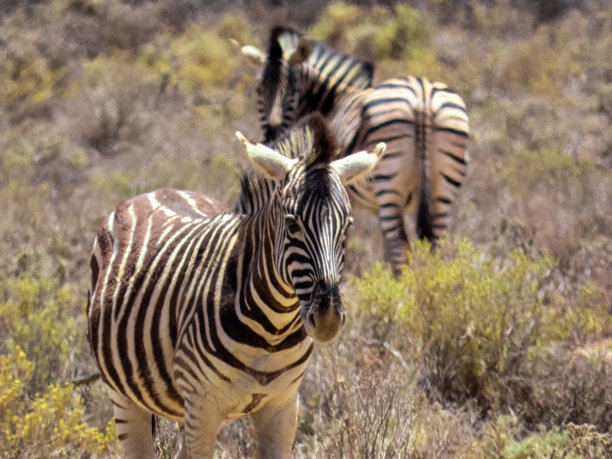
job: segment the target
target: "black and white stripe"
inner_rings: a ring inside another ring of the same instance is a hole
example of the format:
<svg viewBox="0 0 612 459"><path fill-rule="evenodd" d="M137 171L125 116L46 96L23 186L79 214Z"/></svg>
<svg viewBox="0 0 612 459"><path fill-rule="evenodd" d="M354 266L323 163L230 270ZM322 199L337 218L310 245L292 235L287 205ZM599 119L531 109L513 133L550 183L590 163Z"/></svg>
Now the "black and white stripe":
<svg viewBox="0 0 612 459"><path fill-rule="evenodd" d="M115 408L115 418L120 441L128 457L153 457L151 430L152 413L186 423L186 448L191 457L212 457L219 422L251 413L259 439L259 453L289 455L296 426L297 390L313 348L313 340L329 341L337 334L346 316L337 290L343 263L345 233L349 222L350 204L343 184L345 163L331 162L338 148L321 117L310 117L269 148L242 139L259 174L244 176L240 201L231 212L214 199L192 192L163 189L140 195L121 203L98 230L91 259L92 287L87 309L90 346ZM369 170L375 162L361 160L361 171Z"/></svg>
<svg viewBox="0 0 612 459"><path fill-rule="evenodd" d="M387 144L386 152L369 181L350 186L351 200L378 214L385 245L385 258L398 274L409 246L403 218L404 213L416 213L417 235L436 243L450 223L450 209L467 172L468 155L466 150L469 133L468 116L463 100L443 83L412 77L388 80L371 88L373 65L335 51L288 28L276 27L272 31L268 50L258 87L260 114L266 140L271 140L284 131L301 117L318 110L325 115L342 146L341 157L383 142Z"/></svg>

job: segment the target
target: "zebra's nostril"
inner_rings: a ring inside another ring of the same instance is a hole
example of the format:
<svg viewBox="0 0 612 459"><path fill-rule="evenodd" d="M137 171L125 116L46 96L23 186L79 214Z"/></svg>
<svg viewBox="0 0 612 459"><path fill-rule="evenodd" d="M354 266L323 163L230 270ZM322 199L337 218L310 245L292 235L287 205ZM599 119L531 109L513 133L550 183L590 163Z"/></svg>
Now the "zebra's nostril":
<svg viewBox="0 0 612 459"><path fill-rule="evenodd" d="M312 327L316 327L316 322L314 317L314 313L311 311L310 311L307 318L308 321Z"/></svg>

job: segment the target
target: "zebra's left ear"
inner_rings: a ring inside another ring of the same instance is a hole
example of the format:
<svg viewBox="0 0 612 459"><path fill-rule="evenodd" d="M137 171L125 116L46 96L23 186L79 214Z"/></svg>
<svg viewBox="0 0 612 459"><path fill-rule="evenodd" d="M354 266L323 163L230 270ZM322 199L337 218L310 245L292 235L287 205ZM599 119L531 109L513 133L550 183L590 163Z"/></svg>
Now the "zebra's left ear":
<svg viewBox="0 0 612 459"><path fill-rule="evenodd" d="M243 144L249 158L257 171L265 177L274 180L281 180L299 159L290 159L270 148L260 143L254 144L244 137L240 132L236 132L236 136Z"/></svg>
<svg viewBox="0 0 612 459"><path fill-rule="evenodd" d="M250 45L241 46L238 41L234 39L230 39L230 41L234 47L236 49L240 51L242 55L246 57L248 61L258 66L263 64L266 60L267 56L263 51L258 48L254 46Z"/></svg>
<svg viewBox="0 0 612 459"><path fill-rule="evenodd" d="M292 67L302 63L309 57L312 51L312 45L310 40L306 37L301 37L295 50L288 59L288 64Z"/></svg>
<svg viewBox="0 0 612 459"><path fill-rule="evenodd" d="M379 143L375 148L373 152L369 152L363 151L351 154L344 158L332 162L330 165L339 175L343 184L346 185L357 182L365 178L375 167L384 152L386 147L385 143Z"/></svg>

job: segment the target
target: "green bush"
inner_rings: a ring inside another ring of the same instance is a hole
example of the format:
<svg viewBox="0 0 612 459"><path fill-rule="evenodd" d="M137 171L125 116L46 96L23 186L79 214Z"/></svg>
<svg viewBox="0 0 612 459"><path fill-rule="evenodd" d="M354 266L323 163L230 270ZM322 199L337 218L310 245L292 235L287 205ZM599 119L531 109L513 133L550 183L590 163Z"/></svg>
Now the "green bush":
<svg viewBox="0 0 612 459"><path fill-rule="evenodd" d="M37 370L35 365L27 359L26 354L19 346L9 345L6 354L0 356L0 457L81 457L85 454L92 455L104 455L110 453L117 440L113 421L102 431L91 427L83 420L84 414L83 401L77 389L70 383L52 383L41 392L31 393L26 389L35 385L32 380Z"/></svg>
<svg viewBox="0 0 612 459"><path fill-rule="evenodd" d="M0 62L0 79L3 83L0 87L0 104L13 116L20 114L36 114L36 110L44 105L59 90L61 83L67 72L65 67L56 65L38 51L40 38L36 34L17 29L13 29L7 36L1 38L7 39L3 58Z"/></svg>
<svg viewBox="0 0 612 459"><path fill-rule="evenodd" d="M411 353L418 356L422 363L422 379L443 401L463 402L474 397L485 412L489 410L502 411L508 407L520 408L538 384L536 367L545 366L546 350L556 343L580 338L596 341L612 334L612 323L600 294L584 289L583 301L573 305L561 297L549 298L545 294L554 262L548 257L505 246L506 254L479 248L464 239L453 243L445 239L439 250L432 254L428 245L420 242L413 245L408 264L399 280L393 279L389 272L378 266L354 283L359 296L359 311L373 318L373 336L385 337L390 323L399 320L402 331L413 338ZM576 379L586 384L594 382L601 386L601 377L592 375ZM583 394L585 401L596 392L588 391Z"/></svg>
<svg viewBox="0 0 612 459"><path fill-rule="evenodd" d="M28 378L28 391L39 391L57 378L66 379L71 378L73 370L72 366L82 354L86 344L83 324L84 318L80 316L82 312L79 294L68 285L59 285L56 278L47 278L25 273L19 277L5 280L1 288L6 292L8 298L0 303L0 342L17 344L34 362L32 373Z"/></svg>
<svg viewBox="0 0 612 459"><path fill-rule="evenodd" d="M393 17L385 21L374 39L378 49L377 58L383 58L400 59L417 55L421 50L429 42L430 34L430 28L428 23L418 10L406 5L396 5Z"/></svg>
<svg viewBox="0 0 612 459"><path fill-rule="evenodd" d="M522 363L531 345L535 344L541 324L541 302L538 296L539 284L551 267L552 261L545 257L534 259L520 250L513 250L503 259L493 258L467 241L460 241L454 246L445 241L441 250L432 257L426 245L417 244L409 259L409 268L404 271L401 280L405 286L407 295L401 317L407 328L421 338L426 368L430 368L427 380L454 401L474 397L486 408L504 406L513 400L508 382L522 375Z"/></svg>
<svg viewBox="0 0 612 459"><path fill-rule="evenodd" d="M522 459L542 457L562 457L574 459L583 458L593 459L612 456L612 433L598 433L594 426L586 424L578 425L570 423L561 428L557 427L547 430L542 428L536 433L531 434L522 439L513 438L507 435L510 417L501 417L495 428L486 428L482 444L490 446L486 449L489 454L510 459Z"/></svg>
<svg viewBox="0 0 612 459"><path fill-rule="evenodd" d="M348 40L353 28L363 23L364 13L359 7L341 2L334 2L327 6L320 16L318 21L310 30L310 35L314 38L322 41L335 48L345 48Z"/></svg>
<svg viewBox="0 0 612 459"><path fill-rule="evenodd" d="M312 26L309 32L310 36L327 44L342 52L351 52L370 59L405 59L421 55L430 38L430 25L426 18L416 9L406 5L398 5L391 11L376 5L367 11L355 6L342 3L332 3L326 9L317 23Z"/></svg>

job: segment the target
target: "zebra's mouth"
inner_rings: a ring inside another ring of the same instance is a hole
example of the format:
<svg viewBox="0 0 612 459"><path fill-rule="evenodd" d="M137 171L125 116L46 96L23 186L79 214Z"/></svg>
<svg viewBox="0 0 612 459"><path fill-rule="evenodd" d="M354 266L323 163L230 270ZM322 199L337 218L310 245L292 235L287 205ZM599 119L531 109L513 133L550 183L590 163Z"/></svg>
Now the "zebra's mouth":
<svg viewBox="0 0 612 459"><path fill-rule="evenodd" d="M308 334L314 339L319 342L327 342L331 341L336 337L343 325L346 319L346 312L342 304L337 285L330 285L321 281L316 285L309 303L302 306L301 313L304 326Z"/></svg>

